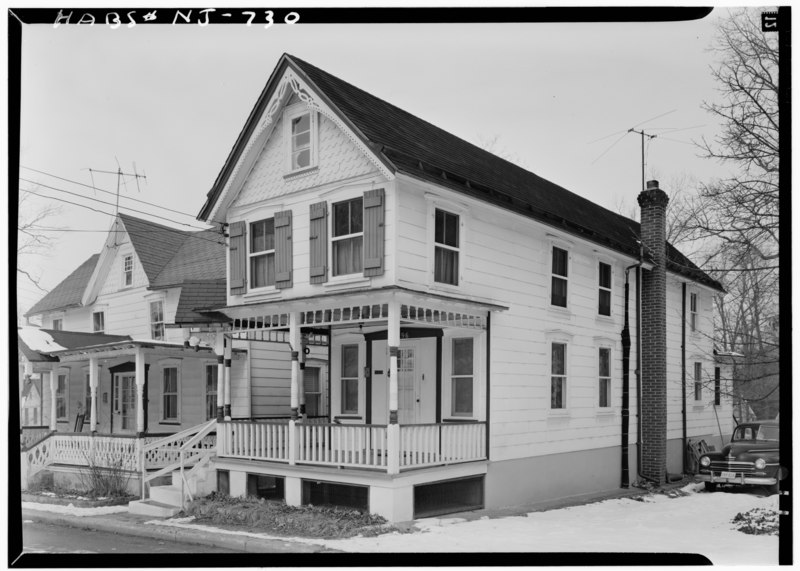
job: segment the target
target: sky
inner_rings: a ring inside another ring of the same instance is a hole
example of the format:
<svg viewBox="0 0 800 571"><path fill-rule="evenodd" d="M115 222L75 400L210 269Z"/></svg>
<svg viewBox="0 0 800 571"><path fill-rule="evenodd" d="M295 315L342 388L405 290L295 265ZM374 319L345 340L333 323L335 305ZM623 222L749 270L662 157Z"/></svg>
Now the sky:
<svg viewBox="0 0 800 571"><path fill-rule="evenodd" d="M20 155L21 220L49 206L60 210L40 224L51 241L43 254L21 258L18 263L48 291L101 248L114 214L118 176L103 171L145 174L147 179L120 177L120 211L182 229L205 228L195 217L281 53L290 53L475 144L486 147L533 172L610 209L631 214L641 187L642 136L627 131L632 127L658 136L646 143L646 179L657 178L668 193L725 175L727 168L703 157L692 141L714 138L720 126L701 104L718 96L709 70L717 56L711 51L716 21L728 11L720 8L700 21L662 23L349 24L302 24L302 8L296 25L191 25L83 26L23 25ZM18 287L18 306L24 311L45 294L23 276Z"/></svg>
<svg viewBox="0 0 800 571"><path fill-rule="evenodd" d="M285 537L251 532L214 529L218 533L295 541L348 552L367 553L430 552L470 553L475 552L549 552L560 553L601 552L698 553L705 556L715 565L734 566L762 566L778 564L779 536L763 534L746 534L738 530L732 521L737 515L755 511L749 521L777 519L778 495L761 497L751 490L718 491L711 493L700 492L703 484L690 484L672 492L673 497L663 494L643 495L640 500L621 498L560 509L532 512L519 516L490 518L486 516L471 521L455 516L416 520L416 533L393 533L376 536L333 540ZM23 502L23 508L50 511L80 516L114 513L116 508L81 508ZM192 529L209 530L208 526L192 523L191 518L149 520L146 525L162 525ZM546 565L549 559L537 559L539 565Z"/></svg>

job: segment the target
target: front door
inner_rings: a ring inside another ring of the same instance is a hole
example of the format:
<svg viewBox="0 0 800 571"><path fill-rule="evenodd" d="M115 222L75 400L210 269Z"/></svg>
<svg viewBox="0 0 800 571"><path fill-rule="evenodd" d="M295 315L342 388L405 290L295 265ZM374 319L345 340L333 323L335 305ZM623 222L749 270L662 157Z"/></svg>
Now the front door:
<svg viewBox="0 0 800 571"><path fill-rule="evenodd" d="M136 410L137 399L135 377L135 373L116 373L114 376L114 402L113 413L115 417L114 425L118 427L120 432L135 432L137 415Z"/></svg>
<svg viewBox="0 0 800 571"><path fill-rule="evenodd" d="M415 424L432 423L436 421L436 339L432 337L401 340L398 357L398 423L403 424ZM389 399L388 390L388 348L386 340L375 340L372 349L372 423L383 424L388 422Z"/></svg>

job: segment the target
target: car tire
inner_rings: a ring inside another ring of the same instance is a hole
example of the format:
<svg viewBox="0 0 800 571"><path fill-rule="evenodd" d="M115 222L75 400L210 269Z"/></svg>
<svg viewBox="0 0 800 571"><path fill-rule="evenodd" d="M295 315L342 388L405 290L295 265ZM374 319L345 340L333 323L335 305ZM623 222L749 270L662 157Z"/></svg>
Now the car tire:
<svg viewBox="0 0 800 571"><path fill-rule="evenodd" d="M717 483L709 482L705 482L704 485L705 491L710 492L715 492L717 489Z"/></svg>

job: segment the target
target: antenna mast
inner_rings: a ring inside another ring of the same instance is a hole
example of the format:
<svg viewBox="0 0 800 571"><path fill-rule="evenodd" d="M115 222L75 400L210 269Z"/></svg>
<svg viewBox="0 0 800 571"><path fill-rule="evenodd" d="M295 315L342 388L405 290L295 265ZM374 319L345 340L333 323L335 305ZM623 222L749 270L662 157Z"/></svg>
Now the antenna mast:
<svg viewBox="0 0 800 571"><path fill-rule="evenodd" d="M633 128L629 128L628 132L636 133L641 135L641 142L642 164L642 190L646 189L645 188L645 151L644 153L645 136L652 140L658 135L652 134L647 134L642 130L638 131Z"/></svg>
<svg viewBox="0 0 800 571"><path fill-rule="evenodd" d="M115 216L118 216L120 188L120 182L125 180L121 177L133 177L137 184L138 189L138 182L140 178L146 180L146 175L137 173L134 162L134 173L124 173L118 164L118 171L109 171L99 170L88 168L90 174L96 173L109 174L117 174L116 202L115 211Z"/></svg>

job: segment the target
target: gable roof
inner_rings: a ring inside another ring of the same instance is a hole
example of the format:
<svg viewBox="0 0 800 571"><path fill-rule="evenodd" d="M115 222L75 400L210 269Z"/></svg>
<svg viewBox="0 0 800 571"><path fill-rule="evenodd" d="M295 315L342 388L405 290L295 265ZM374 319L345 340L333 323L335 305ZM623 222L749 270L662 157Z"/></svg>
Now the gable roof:
<svg viewBox="0 0 800 571"><path fill-rule="evenodd" d="M127 214L119 213L118 215L122 222L135 250L149 283L153 282L161 271L177 252L188 237L189 232L169 227L149 221L133 217Z"/></svg>
<svg viewBox="0 0 800 571"><path fill-rule="evenodd" d="M639 223L620 215L441 129L294 56L284 54L267 84L208 195L197 218L206 219L219 199L234 166L244 151L249 137L268 102L275 83L289 66L318 93L392 170L445 187L529 217L637 258L639 254ZM668 269L721 291L723 287L669 244L667 248Z"/></svg>
<svg viewBox="0 0 800 571"><path fill-rule="evenodd" d="M150 288L160 288L176 285L188 280L226 280L226 248L224 239L215 228L203 231L195 232L188 232L183 242L175 253L164 266L155 279L150 281Z"/></svg>
<svg viewBox="0 0 800 571"><path fill-rule="evenodd" d="M27 317L41 313L80 305L82 296L95 268L100 255L95 253L34 305L25 315Z"/></svg>

